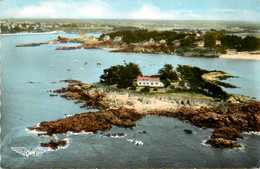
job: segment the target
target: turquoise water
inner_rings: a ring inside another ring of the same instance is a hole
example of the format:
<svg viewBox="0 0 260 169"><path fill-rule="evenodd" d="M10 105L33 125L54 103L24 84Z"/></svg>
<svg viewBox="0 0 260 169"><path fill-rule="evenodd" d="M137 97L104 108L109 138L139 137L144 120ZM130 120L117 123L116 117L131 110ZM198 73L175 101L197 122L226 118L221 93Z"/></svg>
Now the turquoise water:
<svg viewBox="0 0 260 169"><path fill-rule="evenodd" d="M77 104L59 97L50 97L48 91L68 85L58 81L70 78L89 83L98 81L104 69L116 64L124 64L124 61L138 63L144 75L155 74L166 63L174 64L175 68L179 64L193 65L212 70L222 70L239 77L226 80L241 88L225 90L231 93L248 95L260 100L260 65L260 61L195 58L190 58L164 54L146 54L114 53L104 50L86 49L63 51L65 50L53 50L58 46L69 46L78 44L65 44L44 45L37 47L15 47L16 44L46 41L57 37L58 34L40 35L12 36L2 37L2 65L1 128L2 164L2 168L35 167L41 168L60 167L165 167L255 167L260 166L260 135L245 135L245 139L238 141L246 147L241 149L227 150L218 149L201 144L210 136L211 130L202 130L189 124L184 123L176 119L164 117L149 116L138 121L138 125L133 130L115 127L111 130L103 133L123 133L128 136L121 138L102 137L100 131L96 134L66 135L59 135L59 139L68 138L70 142L68 148L55 151L48 151L38 156L32 156L26 157L11 150L11 147L25 147L33 151L42 142L46 142L51 139L47 137L39 137L25 130L28 126L33 126L43 121L48 121L58 119L68 115L80 113L93 110L82 109ZM137 146L127 139L142 141L144 145ZM194 132L190 135L184 134L183 129L189 129ZM66 37L77 37L77 34L59 34ZM98 62L102 63L102 67L97 67ZM144 130L147 134L139 134Z"/></svg>

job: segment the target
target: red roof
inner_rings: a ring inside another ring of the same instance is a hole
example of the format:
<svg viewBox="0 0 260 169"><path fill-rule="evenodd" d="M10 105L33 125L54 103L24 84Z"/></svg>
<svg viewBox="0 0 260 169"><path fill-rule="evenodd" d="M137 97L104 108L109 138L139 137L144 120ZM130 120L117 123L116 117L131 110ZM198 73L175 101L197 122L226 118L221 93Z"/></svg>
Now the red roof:
<svg viewBox="0 0 260 169"><path fill-rule="evenodd" d="M138 76L137 80L140 81L147 81L160 82L160 78L154 78L147 76Z"/></svg>

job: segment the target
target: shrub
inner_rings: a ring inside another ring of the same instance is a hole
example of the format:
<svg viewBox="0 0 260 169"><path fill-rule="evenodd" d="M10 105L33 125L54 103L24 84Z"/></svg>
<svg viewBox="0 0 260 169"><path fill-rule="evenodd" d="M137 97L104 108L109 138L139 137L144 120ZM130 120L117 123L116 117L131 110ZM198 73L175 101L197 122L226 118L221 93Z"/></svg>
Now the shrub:
<svg viewBox="0 0 260 169"><path fill-rule="evenodd" d="M148 86L146 86L139 91L141 92L146 92L146 93L150 92L150 87Z"/></svg>
<svg viewBox="0 0 260 169"><path fill-rule="evenodd" d="M133 84L130 88L130 90L136 90L136 85Z"/></svg>
<svg viewBox="0 0 260 169"><path fill-rule="evenodd" d="M158 91L158 88L154 88L153 91Z"/></svg>

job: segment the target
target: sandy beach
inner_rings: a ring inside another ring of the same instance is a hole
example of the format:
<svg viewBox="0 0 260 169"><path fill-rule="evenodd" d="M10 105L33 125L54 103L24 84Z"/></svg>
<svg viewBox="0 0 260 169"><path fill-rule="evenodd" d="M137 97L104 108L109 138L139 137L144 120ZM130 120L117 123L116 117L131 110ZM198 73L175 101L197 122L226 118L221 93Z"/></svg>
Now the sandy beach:
<svg viewBox="0 0 260 169"><path fill-rule="evenodd" d="M220 55L219 59L220 58L227 59L240 59L255 60L260 60L260 53L255 54L251 54L247 52L238 52L235 54L226 54Z"/></svg>

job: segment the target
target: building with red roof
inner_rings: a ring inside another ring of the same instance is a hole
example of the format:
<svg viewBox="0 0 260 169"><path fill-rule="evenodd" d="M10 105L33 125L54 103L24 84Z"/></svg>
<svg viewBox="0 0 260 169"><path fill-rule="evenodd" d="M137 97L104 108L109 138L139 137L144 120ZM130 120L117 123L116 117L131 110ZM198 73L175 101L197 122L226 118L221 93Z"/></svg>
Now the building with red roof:
<svg viewBox="0 0 260 169"><path fill-rule="evenodd" d="M137 85L139 86L143 86L158 87L164 87L164 85L160 80L160 78L155 78L148 76L138 76L137 81Z"/></svg>

